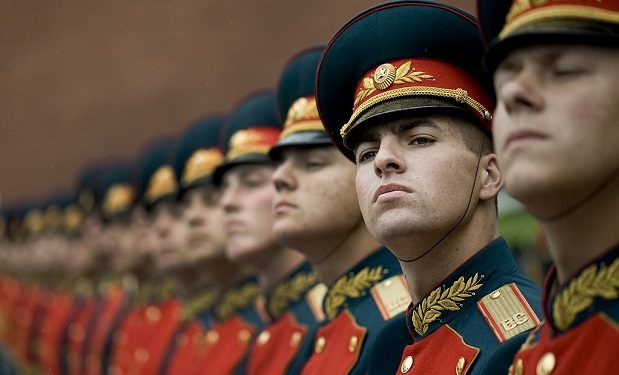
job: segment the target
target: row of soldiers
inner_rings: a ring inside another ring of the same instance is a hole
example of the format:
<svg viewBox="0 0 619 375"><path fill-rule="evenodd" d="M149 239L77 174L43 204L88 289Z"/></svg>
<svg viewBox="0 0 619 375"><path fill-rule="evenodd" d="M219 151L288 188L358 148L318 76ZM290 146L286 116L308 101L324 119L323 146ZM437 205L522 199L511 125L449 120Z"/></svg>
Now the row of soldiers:
<svg viewBox="0 0 619 375"><path fill-rule="evenodd" d="M380 4L353 17L325 46L303 50L288 61L275 88L247 95L226 116L213 114L189 126L182 134L151 143L132 161L109 161L91 167L83 176L76 198L57 198L40 206L8 210L8 229L15 241L3 242L0 311L4 364L14 357L22 369L51 374L506 374L617 374L619 264L615 221L619 207L618 75L619 3L613 0L478 0L479 20L458 8L437 2L405 0ZM542 290L521 271L497 225L497 196L503 185L540 220L554 264Z"/></svg>

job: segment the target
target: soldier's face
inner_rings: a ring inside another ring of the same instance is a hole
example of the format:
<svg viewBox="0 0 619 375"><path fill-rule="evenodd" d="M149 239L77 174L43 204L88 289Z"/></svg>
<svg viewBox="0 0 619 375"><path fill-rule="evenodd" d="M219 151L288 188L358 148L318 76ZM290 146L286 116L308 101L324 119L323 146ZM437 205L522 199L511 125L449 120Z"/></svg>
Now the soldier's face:
<svg viewBox="0 0 619 375"><path fill-rule="evenodd" d="M185 258L187 239L187 225L182 219L183 211L182 206L176 202L164 202L158 204L154 209L151 231L154 235L153 245L154 247L155 257L159 270L163 271L185 264Z"/></svg>
<svg viewBox="0 0 619 375"><path fill-rule="evenodd" d="M274 193L274 188L271 183L271 178L274 170L272 166L264 165L242 165L234 167L223 176L220 204L224 211L224 223L227 240L227 255L234 262L245 263L250 266L259 267L270 258L273 253L279 248L274 241L272 231L273 216L271 207Z"/></svg>
<svg viewBox="0 0 619 375"><path fill-rule="evenodd" d="M334 246L336 246L358 226L363 224L354 185L355 166L333 146L308 148L291 148L283 150L282 159L273 176L276 192L273 208L275 217L273 230L276 238L279 242L304 252L308 257L319 259Z"/></svg>
<svg viewBox="0 0 619 375"><path fill-rule="evenodd" d="M220 193L218 189L213 186L195 188L186 193L184 200L184 220L188 226L187 247L189 252L188 257L188 262L206 261L225 256L225 251L226 241L223 222L223 209L218 203Z"/></svg>
<svg viewBox="0 0 619 375"><path fill-rule="evenodd" d="M356 187L362 214L371 233L399 257L408 258L418 256L410 253L411 249L427 249L458 223L466 211L477 171L478 156L467 148L457 127L463 125L448 116L432 116L420 117L410 116L405 118L381 123L364 131L355 147L355 155L357 166ZM477 198L473 197L471 210L475 209ZM476 186L473 194L480 194Z"/></svg>
<svg viewBox="0 0 619 375"><path fill-rule="evenodd" d="M500 65L494 75L498 103L494 118L494 134L496 150L509 192L527 206L532 213L543 218L559 214L583 199L606 182L610 182L609 189L614 189L614 197L619 191L619 180L616 173L619 166L619 103L617 99L619 95L619 49L597 47L544 45L515 50Z"/></svg>

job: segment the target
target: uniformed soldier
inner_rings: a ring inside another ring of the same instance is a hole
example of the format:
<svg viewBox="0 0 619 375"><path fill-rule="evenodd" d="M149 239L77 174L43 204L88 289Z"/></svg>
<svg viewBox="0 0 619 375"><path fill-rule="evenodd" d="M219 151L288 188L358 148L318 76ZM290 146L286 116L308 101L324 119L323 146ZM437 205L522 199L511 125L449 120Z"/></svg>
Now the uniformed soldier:
<svg viewBox="0 0 619 375"><path fill-rule="evenodd" d="M489 80L480 63L483 48L474 17L452 6L426 1L400 1L379 5L360 14L342 28L331 41L323 56L317 77L317 104L324 124L343 153L357 164L356 188L363 217L373 235L388 247L399 260L407 279L412 298L406 318L411 343L404 350L396 372L414 374L493 374L507 372L510 354L516 351L528 331L539 324L539 288L524 276L497 229L496 197L503 183L489 135L493 96ZM370 371L380 373L390 353L378 350L374 354ZM397 332L391 332L392 340L400 339Z"/></svg>
<svg viewBox="0 0 619 375"><path fill-rule="evenodd" d="M164 202L175 199L178 188L173 168L168 162L175 143L174 138L164 138L148 146L143 153L139 183L139 195L152 220L141 248L133 248L150 254L151 264L145 265L135 273L138 280L138 295L134 305L124 318L116 332L110 370L110 374L156 374L161 365L165 353L180 322L182 310L180 301L173 295L174 287L167 279L161 277L161 270L166 268L162 264L163 250L175 251L182 237L181 226L174 226L174 221L170 215L175 215L175 211L165 206Z"/></svg>
<svg viewBox="0 0 619 375"><path fill-rule="evenodd" d="M142 220L134 217L141 217L141 209L136 203L136 189L133 179L134 165L128 160L108 160L89 167L84 173L79 183L79 203L86 215L85 232L89 244L98 257L98 266L97 273L94 277L95 287L95 304L93 314L83 328L83 344L76 356L80 357L79 374L101 374L107 371L111 347L112 332L126 312L135 283L130 282L123 285L123 278L127 281L133 278L128 274L142 259L140 255L134 248L135 238L139 236Z"/></svg>
<svg viewBox="0 0 619 375"><path fill-rule="evenodd" d="M266 306L271 319L271 324L259 334L250 354L247 371L248 374L297 374L307 360L312 351L314 334L320 322L324 321L324 313L322 309L322 302L326 289L325 285L318 282L318 278L309 263L305 263L279 281L268 292L266 298ZM300 53L288 62L279 81L276 96L280 117L284 118L293 101L313 92L313 78L322 48L315 48ZM280 145L288 134L290 124L286 124L286 129L279 138L280 140L271 148L271 152ZM307 121L304 126L316 126L315 119L303 118ZM299 114L303 116L307 113L304 106ZM293 121L302 120L298 118Z"/></svg>
<svg viewBox="0 0 619 375"><path fill-rule="evenodd" d="M364 224L354 190L354 166L339 153L326 133L318 116L314 94L314 77L323 48L303 52L290 62L281 78L278 97L281 115L286 118L286 124L279 141L269 153L279 164L273 176L277 192L274 204L275 213L274 232L278 241L299 249L308 257L320 278L328 287L323 305L327 321L316 333L311 345L312 354L303 368L302 374L365 374L368 369L369 353L379 345L391 346L389 341L380 341L376 338L403 313L410 300L397 260L372 237Z"/></svg>
<svg viewBox="0 0 619 375"><path fill-rule="evenodd" d="M267 154L269 149L278 138L281 128L281 124L276 114L274 93L270 91L261 91L250 95L243 99L228 116L222 131L220 140L225 156L213 174L214 183L222 188L219 202L224 211L224 222L227 241L226 254L233 262L251 267L256 273L258 282L269 297L268 305L272 296L289 278L298 276L305 284L298 292L302 294L316 283L308 269L300 269L305 260L301 253L275 243L272 233L272 200L274 191L271 180L274 167ZM249 346L257 335L271 319L263 307L263 324L245 327L248 334L244 343L235 343L236 349L228 345L228 350L238 350L244 357L248 352ZM216 367L213 373L230 373L234 370L244 372L246 365L246 357L241 363L236 363L234 367ZM219 344L217 350L211 349L213 356L224 352L226 346ZM260 340L263 344L269 334L263 334Z"/></svg>
<svg viewBox="0 0 619 375"><path fill-rule="evenodd" d="M619 201L619 140L617 96L619 92L619 2L601 0L479 1L479 13L482 33L488 44L486 66L493 74L498 103L494 116L494 135L497 152L508 190L540 221L554 265L546 280L543 299L545 322L541 329L530 336L514 358L512 374L619 374L616 350L619 340L617 325L619 321L619 234L616 223Z"/></svg>
<svg viewBox="0 0 619 375"><path fill-rule="evenodd" d="M230 262L225 255L225 235L223 223L223 211L218 203L219 191L212 183L212 173L223 158L223 153L218 144L218 136L223 123L224 117L220 115L211 115L195 122L187 129L180 139L175 151L174 166L179 186L179 197L183 207L182 221L187 227L186 245L180 257L184 266L174 273L179 281L183 299L183 323L177 332L173 344L168 350L166 361L159 373L178 374L196 374L208 371L198 366L210 346L207 340L209 330L214 324L212 312L220 292L229 288L236 282L246 279L249 275L249 271ZM210 333L211 339L215 333Z"/></svg>

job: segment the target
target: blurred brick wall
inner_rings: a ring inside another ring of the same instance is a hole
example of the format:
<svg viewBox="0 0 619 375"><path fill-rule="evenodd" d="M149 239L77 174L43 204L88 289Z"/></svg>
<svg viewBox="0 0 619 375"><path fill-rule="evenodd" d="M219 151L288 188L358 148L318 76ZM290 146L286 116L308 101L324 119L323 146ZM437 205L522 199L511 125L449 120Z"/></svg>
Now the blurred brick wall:
<svg viewBox="0 0 619 375"><path fill-rule="evenodd" d="M325 43L340 26L358 12L378 1L298 0L245 1L237 0L137 0L133 1L33 0L3 0L0 15L0 192L4 204L26 199L39 199L58 189L72 189L82 166L101 158L113 156L132 157L147 142L157 136L181 131L192 119L209 112L227 110L241 97L253 90L274 84L284 63L296 51L310 45ZM452 0L450 2L473 13L475 0Z"/></svg>

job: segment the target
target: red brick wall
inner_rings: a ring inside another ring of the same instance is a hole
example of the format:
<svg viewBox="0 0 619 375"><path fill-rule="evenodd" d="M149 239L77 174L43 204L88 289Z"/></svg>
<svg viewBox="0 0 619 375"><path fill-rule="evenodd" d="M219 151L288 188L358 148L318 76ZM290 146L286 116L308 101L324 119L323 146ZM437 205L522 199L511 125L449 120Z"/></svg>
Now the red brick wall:
<svg viewBox="0 0 619 375"><path fill-rule="evenodd" d="M272 85L277 80L281 67L293 53L307 46L326 42L339 27L358 12L378 2L375 1L299 0L166 0L102 1L64 0L49 1L27 0L5 0L0 14L0 193L4 203L45 197L52 190L72 188L81 166L104 156L133 156L140 147L155 136L180 131L195 117L211 111L227 110L241 97L252 90ZM451 0L451 2L473 13L475 0Z"/></svg>

